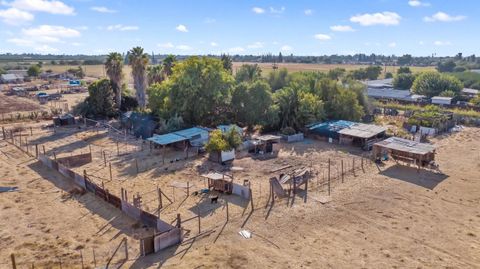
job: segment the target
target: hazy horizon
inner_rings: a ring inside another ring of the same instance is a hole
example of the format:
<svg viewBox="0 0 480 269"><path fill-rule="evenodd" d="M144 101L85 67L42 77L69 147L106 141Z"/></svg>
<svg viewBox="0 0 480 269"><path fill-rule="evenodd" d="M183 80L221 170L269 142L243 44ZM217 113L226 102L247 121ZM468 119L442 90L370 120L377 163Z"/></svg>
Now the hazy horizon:
<svg viewBox="0 0 480 269"><path fill-rule="evenodd" d="M135 46L142 46L147 52L156 54L201 55L214 54L247 55L278 54L304 56L343 55L364 54L430 56L452 56L461 51L465 55L479 54L478 37L465 30L478 28L480 21L474 11L478 9L478 1L471 0L453 1L429 0L348 0L325 2L303 0L293 1L203 1L186 0L170 2L130 1L30 0L5 0L0 3L0 23L2 27L0 34L0 53L31 53L65 55L103 55L113 51L125 52Z"/></svg>

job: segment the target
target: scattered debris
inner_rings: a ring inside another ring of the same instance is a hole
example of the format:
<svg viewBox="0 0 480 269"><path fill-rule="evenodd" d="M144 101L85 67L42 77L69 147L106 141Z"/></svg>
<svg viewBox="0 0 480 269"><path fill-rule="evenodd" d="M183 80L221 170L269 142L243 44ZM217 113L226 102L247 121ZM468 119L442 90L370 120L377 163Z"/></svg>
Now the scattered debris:
<svg viewBox="0 0 480 269"><path fill-rule="evenodd" d="M0 193L7 192L9 192L18 191L18 187L0 187Z"/></svg>
<svg viewBox="0 0 480 269"><path fill-rule="evenodd" d="M246 230L241 230L239 233L240 235L246 239L250 239L252 237L252 233L250 231Z"/></svg>

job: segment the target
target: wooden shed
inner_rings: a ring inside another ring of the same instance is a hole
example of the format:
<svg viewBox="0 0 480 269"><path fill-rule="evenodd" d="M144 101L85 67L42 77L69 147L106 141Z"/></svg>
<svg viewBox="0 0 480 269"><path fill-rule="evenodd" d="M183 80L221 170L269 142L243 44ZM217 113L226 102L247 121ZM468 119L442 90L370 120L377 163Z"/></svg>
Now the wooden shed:
<svg viewBox="0 0 480 269"><path fill-rule="evenodd" d="M419 167L427 167L433 164L435 157L435 146L429 144L417 142L401 138L395 137L391 137L385 140L374 144L373 147L373 156L378 160L387 155L389 155L395 160L413 164Z"/></svg>
<svg viewBox="0 0 480 269"><path fill-rule="evenodd" d="M233 190L233 177L222 173L214 172L210 172L207 174L205 174L201 176L208 179L208 188L211 189L229 194L231 194Z"/></svg>

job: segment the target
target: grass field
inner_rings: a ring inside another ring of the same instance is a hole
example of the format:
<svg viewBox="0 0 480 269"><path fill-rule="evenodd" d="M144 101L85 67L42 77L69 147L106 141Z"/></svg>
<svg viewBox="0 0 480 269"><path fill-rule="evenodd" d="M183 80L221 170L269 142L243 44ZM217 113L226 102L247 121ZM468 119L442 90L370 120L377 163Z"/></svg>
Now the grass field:
<svg viewBox="0 0 480 269"><path fill-rule="evenodd" d="M366 67L368 66L363 65L339 64L307 64L285 63L280 64L276 64L280 68L286 68L290 72L311 71L315 71L326 72L329 70L336 68L343 68L348 71ZM87 65L83 66L87 75L88 76L97 78L105 76L105 71L103 65ZM51 70L54 72L63 72L70 68L74 66L60 65L44 65L43 70ZM264 74L267 74L273 70L271 63L258 63L264 72ZM124 71L125 77L129 83L133 83L131 76L131 70L130 66L125 66ZM413 72L431 71L436 69L433 67L410 67ZM243 64L252 64L254 63L240 62L235 62L233 65L234 72ZM385 71L395 73L399 66L387 66Z"/></svg>

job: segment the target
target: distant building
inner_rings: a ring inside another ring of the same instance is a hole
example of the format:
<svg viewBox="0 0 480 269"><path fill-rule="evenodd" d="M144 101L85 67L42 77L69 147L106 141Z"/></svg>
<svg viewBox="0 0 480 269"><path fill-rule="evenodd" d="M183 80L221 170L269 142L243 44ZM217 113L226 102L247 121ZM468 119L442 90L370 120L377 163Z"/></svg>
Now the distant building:
<svg viewBox="0 0 480 269"><path fill-rule="evenodd" d="M431 102L432 104L445 105L450 105L452 102L453 97L446 97L436 96L431 98Z"/></svg>
<svg viewBox="0 0 480 269"><path fill-rule="evenodd" d="M469 88L465 88L462 90L462 94L470 98L474 98L479 95L479 90Z"/></svg>
<svg viewBox="0 0 480 269"><path fill-rule="evenodd" d="M0 82L3 83L7 84L7 83L11 84L15 84L22 83L24 82L24 78L22 75L12 74L2 74L0 78Z"/></svg>

